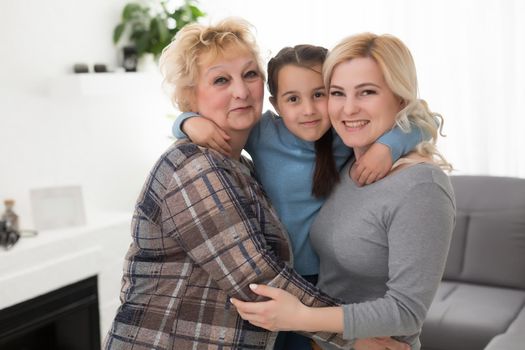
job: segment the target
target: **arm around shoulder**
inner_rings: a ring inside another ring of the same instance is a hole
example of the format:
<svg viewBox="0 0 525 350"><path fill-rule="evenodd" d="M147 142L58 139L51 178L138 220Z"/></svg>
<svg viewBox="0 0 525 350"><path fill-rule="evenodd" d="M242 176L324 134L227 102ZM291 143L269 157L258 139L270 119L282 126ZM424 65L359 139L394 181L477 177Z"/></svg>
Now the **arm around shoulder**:
<svg viewBox="0 0 525 350"><path fill-rule="evenodd" d="M192 112L182 112L176 119L173 124L172 129L172 134L178 139L183 139L189 137L183 132L182 127L183 123L188 119L193 117L200 116L196 113Z"/></svg>

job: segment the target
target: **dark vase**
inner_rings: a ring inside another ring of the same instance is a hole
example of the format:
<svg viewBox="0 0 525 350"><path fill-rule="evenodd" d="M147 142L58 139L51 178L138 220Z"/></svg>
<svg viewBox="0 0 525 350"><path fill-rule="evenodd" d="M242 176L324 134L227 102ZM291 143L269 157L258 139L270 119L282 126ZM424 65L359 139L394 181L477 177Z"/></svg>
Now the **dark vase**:
<svg viewBox="0 0 525 350"><path fill-rule="evenodd" d="M136 48L132 46L125 46L123 49L123 60L122 64L126 72L136 72L137 68L137 65L138 57Z"/></svg>

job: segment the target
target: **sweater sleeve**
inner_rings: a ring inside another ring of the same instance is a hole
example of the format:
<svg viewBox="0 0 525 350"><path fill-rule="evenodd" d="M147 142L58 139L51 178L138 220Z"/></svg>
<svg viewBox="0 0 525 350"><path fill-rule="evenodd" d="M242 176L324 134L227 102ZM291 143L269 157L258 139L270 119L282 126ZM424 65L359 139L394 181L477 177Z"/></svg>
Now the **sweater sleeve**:
<svg viewBox="0 0 525 350"><path fill-rule="evenodd" d="M256 301L260 299L249 288L249 283L263 283L286 290L300 299L307 306L333 306L339 302L331 298L307 282L285 263L276 256L266 238L272 221L261 217L267 215L243 181L232 169L222 166L214 160L211 154L207 153L195 158L180 171L176 171L161 206L163 231L168 232L174 238L193 261L208 273L218 286L230 296L247 301ZM350 344L339 336L327 333L316 333L317 337L343 348L348 348Z"/></svg>
<svg viewBox="0 0 525 350"><path fill-rule="evenodd" d="M185 139L189 137L182 131L182 124L188 119L192 117L199 116L199 114L192 112L182 112L176 119L173 124L172 129L172 135L178 139Z"/></svg>
<svg viewBox="0 0 525 350"><path fill-rule="evenodd" d="M262 133L268 133L273 134L272 121L273 117L273 113L269 110L263 113L258 123L255 124L250 133L245 146L244 149L253 157L255 153L261 151L260 142L267 142L270 135L265 135Z"/></svg>
<svg viewBox="0 0 525 350"><path fill-rule="evenodd" d="M414 335L419 333L442 276L455 220L455 207L453 195L436 182L417 184L408 192L398 208L386 215L389 254L387 290L384 297L371 301L344 305L344 339L384 336Z"/></svg>
<svg viewBox="0 0 525 350"><path fill-rule="evenodd" d="M391 130L381 136L377 141L378 142L385 145L389 147L391 151L392 161L394 162L398 160L402 155L406 154L416 147L419 143L423 141L423 133L421 129L413 125L412 126L410 132L406 133L397 126Z"/></svg>

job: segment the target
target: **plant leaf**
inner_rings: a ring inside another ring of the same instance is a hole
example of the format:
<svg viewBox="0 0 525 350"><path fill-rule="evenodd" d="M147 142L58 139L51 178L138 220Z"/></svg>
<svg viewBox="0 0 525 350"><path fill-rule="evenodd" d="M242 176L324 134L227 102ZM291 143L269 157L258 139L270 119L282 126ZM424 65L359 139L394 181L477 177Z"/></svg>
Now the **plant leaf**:
<svg viewBox="0 0 525 350"><path fill-rule="evenodd" d="M120 23L114 28L113 37L113 43L116 44L117 44L121 37L125 28L125 23Z"/></svg>
<svg viewBox="0 0 525 350"><path fill-rule="evenodd" d="M163 43L167 41L169 39L170 33L169 35L169 30L167 26L167 22L163 19L161 19L157 17L155 17L152 23L153 24L155 25L157 30L159 42Z"/></svg>
<svg viewBox="0 0 525 350"><path fill-rule="evenodd" d="M135 43L136 48L138 57L142 56L145 52L150 52L150 37L149 32L146 31L136 38Z"/></svg>
<svg viewBox="0 0 525 350"><path fill-rule="evenodd" d="M136 3L128 3L124 8L122 14L122 18L123 22L126 22L130 20L136 13L141 12L142 9L140 4Z"/></svg>
<svg viewBox="0 0 525 350"><path fill-rule="evenodd" d="M194 5L189 5L189 7L191 10L192 15L192 19L195 20L206 15L206 14L197 7Z"/></svg>

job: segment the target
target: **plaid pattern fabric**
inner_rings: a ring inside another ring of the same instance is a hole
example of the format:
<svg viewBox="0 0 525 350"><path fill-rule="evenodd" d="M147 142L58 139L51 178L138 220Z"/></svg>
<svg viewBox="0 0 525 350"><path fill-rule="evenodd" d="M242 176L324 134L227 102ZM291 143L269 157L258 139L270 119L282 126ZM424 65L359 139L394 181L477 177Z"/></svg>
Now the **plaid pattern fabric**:
<svg viewBox="0 0 525 350"><path fill-rule="evenodd" d="M126 255L120 305L111 328L104 342L104 349L177 349L272 349L276 334L254 326L242 320L229 300L230 297L253 301L258 300L248 287L249 283L263 283L282 288L294 294L305 304L311 306L330 306L338 302L310 285L289 267L291 253L285 232L261 188L254 178L250 163L244 159L239 162L224 157L213 151L199 147L187 141L178 141L158 161L151 172L138 199L132 223L132 243ZM318 333L314 337L340 345L350 345L336 335Z"/></svg>

